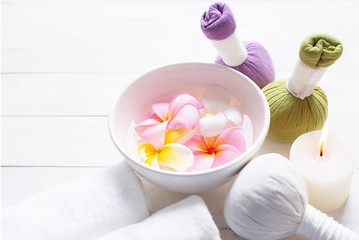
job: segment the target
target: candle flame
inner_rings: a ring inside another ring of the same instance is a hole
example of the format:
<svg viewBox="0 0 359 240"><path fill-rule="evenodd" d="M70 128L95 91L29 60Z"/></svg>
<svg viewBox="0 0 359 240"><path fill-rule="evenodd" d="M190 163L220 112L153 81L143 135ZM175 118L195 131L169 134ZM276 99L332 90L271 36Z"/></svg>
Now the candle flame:
<svg viewBox="0 0 359 240"><path fill-rule="evenodd" d="M320 145L320 157L323 157L323 150L325 142L323 140Z"/></svg>
<svg viewBox="0 0 359 240"><path fill-rule="evenodd" d="M328 133L328 123L326 122L323 127L321 132L320 143L320 157L323 157L326 146L327 139Z"/></svg>

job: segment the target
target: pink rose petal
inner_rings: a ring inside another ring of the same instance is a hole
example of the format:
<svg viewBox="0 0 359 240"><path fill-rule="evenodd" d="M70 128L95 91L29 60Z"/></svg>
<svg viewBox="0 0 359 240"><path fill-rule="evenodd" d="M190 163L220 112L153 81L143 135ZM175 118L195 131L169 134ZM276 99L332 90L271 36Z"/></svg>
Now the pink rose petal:
<svg viewBox="0 0 359 240"><path fill-rule="evenodd" d="M216 150L214 161L212 165L212 168L220 166L229 162L241 155L241 154L237 149L230 145L224 144L217 147Z"/></svg>
<svg viewBox="0 0 359 240"><path fill-rule="evenodd" d="M242 153L246 151L246 144L244 136L244 132L243 132L242 128L238 127L233 127L227 129L218 136L220 137L218 137L214 147L216 148L223 144L231 145L232 146Z"/></svg>
<svg viewBox="0 0 359 240"><path fill-rule="evenodd" d="M159 124L155 126L150 127L143 132L141 136L142 138L151 144L159 151L162 147L164 145L165 141L166 128L168 124L168 120L164 122Z"/></svg>
<svg viewBox="0 0 359 240"><path fill-rule="evenodd" d="M216 136L218 135L228 127L229 122L225 115L221 113L217 113L217 114L204 117L200 119L199 123L199 127L201 132L203 136L208 137Z"/></svg>
<svg viewBox="0 0 359 240"><path fill-rule="evenodd" d="M173 119L171 119L168 125L168 129L175 130L179 129L184 128L194 129L197 125L199 121L200 117L200 115L199 111L195 106L191 105L184 105L177 113Z"/></svg>
<svg viewBox="0 0 359 240"><path fill-rule="evenodd" d="M205 89L202 95L202 97L203 103L208 113L215 113L223 111L230 103L230 95L226 89L217 85L211 85Z"/></svg>
<svg viewBox="0 0 359 240"><path fill-rule="evenodd" d="M194 135L188 142L187 141L185 145L190 148L193 152L200 151L207 151L208 149L207 143L202 135Z"/></svg>
<svg viewBox="0 0 359 240"><path fill-rule="evenodd" d="M167 103L156 103L152 105L152 108L153 110L159 118L161 118L162 121L167 121L169 117L168 118L168 114L169 104Z"/></svg>
<svg viewBox="0 0 359 240"><path fill-rule="evenodd" d="M194 171L198 171L210 169L214 161L214 154L211 154L203 152L194 152L194 162L193 169Z"/></svg>
<svg viewBox="0 0 359 240"><path fill-rule="evenodd" d="M186 105L192 105L198 109L200 109L204 107L202 103L192 96L188 94L181 94L177 96L170 102L168 110L170 119L171 118L172 120L178 112Z"/></svg>

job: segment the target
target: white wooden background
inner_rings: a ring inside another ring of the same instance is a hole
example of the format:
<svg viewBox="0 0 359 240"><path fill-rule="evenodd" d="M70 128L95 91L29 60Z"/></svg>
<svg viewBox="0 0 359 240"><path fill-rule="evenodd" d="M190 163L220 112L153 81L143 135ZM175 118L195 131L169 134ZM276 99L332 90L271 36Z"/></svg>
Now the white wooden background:
<svg viewBox="0 0 359 240"><path fill-rule="evenodd" d="M212 62L216 53L201 31L199 21L202 14L213 1L195 0L170 1L160 0L145 1L101 0L2 0L1 46L2 68L2 145L1 192L2 208L14 204L36 193L95 171L100 167L113 164L123 160L111 142L107 126L107 119L110 106L124 85L138 76L156 67L179 62ZM344 46L344 53L337 63L330 67L320 83L329 97L329 127L344 135L359 150L359 92L359 49L357 45L359 24L359 1L242 1L227 1L235 15L241 39L259 41L267 48L272 57L276 71L276 80L288 76L298 58L298 48L302 39L312 33L323 32L331 34L340 39ZM359 160L354 173L350 196L345 205L338 210L329 214L347 227L359 232ZM222 229L226 227L222 212L223 202L229 184L201 195L205 200L218 226ZM186 197L186 194L170 193L145 181L145 185L154 204L154 211ZM259 153L278 152L288 157L290 145L267 139ZM223 239L239 239L228 230L222 232ZM296 234L285 239L306 239Z"/></svg>

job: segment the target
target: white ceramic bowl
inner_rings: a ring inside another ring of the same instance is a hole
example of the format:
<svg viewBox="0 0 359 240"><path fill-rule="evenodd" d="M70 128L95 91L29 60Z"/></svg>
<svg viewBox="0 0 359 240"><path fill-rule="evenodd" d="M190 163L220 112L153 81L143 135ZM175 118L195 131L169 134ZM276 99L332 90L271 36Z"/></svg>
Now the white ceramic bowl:
<svg viewBox="0 0 359 240"><path fill-rule="evenodd" d="M184 63L162 67L154 70L141 76L135 80L126 88L122 91L112 107L109 117L109 128L114 143L130 166L139 174L153 183L171 191L189 193L194 193L206 191L219 186L229 181L255 154L259 149L265 139L269 127L270 117L269 108L265 97L259 87L247 77L242 74L227 67L215 64L197 63ZM214 84L219 85L225 88L228 92L242 103L241 108L251 118L254 129L253 144L245 153L228 163L218 167L204 171L196 172L175 172L155 169L140 162L132 157L127 146L127 136L129 127L132 121L136 120L139 121L150 114L149 110L154 98L155 100L166 98L166 95L173 97L184 89L196 87L204 87Z"/></svg>

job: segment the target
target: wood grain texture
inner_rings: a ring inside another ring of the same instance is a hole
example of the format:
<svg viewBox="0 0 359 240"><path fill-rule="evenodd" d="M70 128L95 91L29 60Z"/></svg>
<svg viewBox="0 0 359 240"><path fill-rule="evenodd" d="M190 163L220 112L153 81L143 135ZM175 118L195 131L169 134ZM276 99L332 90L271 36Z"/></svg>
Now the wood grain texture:
<svg viewBox="0 0 359 240"><path fill-rule="evenodd" d="M2 135L3 145L2 155L3 159L2 164L5 166L102 166L116 163L123 158L113 144L109 132L107 125L107 117L27 117L4 117L2 120L3 131Z"/></svg>
<svg viewBox="0 0 359 240"><path fill-rule="evenodd" d="M101 116L108 115L113 102L127 85L146 72L136 72L100 73L76 73L20 74L3 74L2 79L2 116L58 116L63 115L67 116L72 115L90 116L99 115ZM354 71L346 72L337 72L329 69L325 74L321 80L320 85L325 91L328 96L330 112L329 110L330 118L335 118L335 121L343 120L355 123L359 122L359 113L353 111L353 106L359 105L359 97L357 97L357 90L354 86L358 85L358 72ZM288 70L287 72L277 72L277 79L287 78L292 73Z"/></svg>
<svg viewBox="0 0 359 240"><path fill-rule="evenodd" d="M181 62L213 62L216 52L201 31L199 21L202 14L211 3L206 0L193 0L176 1L154 0L149 1L139 0L129 1L117 0L2 0L1 43L2 70L1 95L2 119L1 148L2 166L1 198L3 207L8 206L36 193L95 171L101 166L115 164L123 159L113 144L108 131L107 118L111 105L120 92L131 80L156 67ZM359 150L359 97L358 93L359 79L357 38L359 23L359 1L320 0L312 1L266 1L262 0L248 1L227 0L236 17L240 38L247 41L258 41L266 47L272 58L276 72L276 79L288 77L298 59L299 44L304 37L312 33L325 32L338 37L344 45L343 55L325 74L320 83L329 99L329 127L347 138L355 148ZM359 158L357 162L349 199L343 207L329 215L359 233ZM222 207L229 183L219 188L200 194L206 202L217 225L222 229L221 234L224 240L241 239L228 229L223 218ZM152 213L189 195L168 192L144 180L145 187L153 203ZM267 138L257 155L275 151L289 158L290 143L281 143ZM293 235L285 240L304 240L303 236Z"/></svg>
<svg viewBox="0 0 359 240"><path fill-rule="evenodd" d="M188 61L211 62L216 54L209 42L200 30L199 20L203 12L208 9L209 1L183 1L179 2L149 1L59 1L34 0L30 1L8 0L3 3L3 28L2 55L7 60L2 62L3 72L69 72L128 71L147 70L170 63ZM359 24L359 17L357 13L357 3L353 1L329 2L323 5L323 1L311 1L310 4L299 1L227 1L235 15L241 39L261 42L271 54L277 71L285 71L294 64L298 56L299 44L304 37L314 32L325 32L340 37L345 47L343 58L333 67L342 71L349 71L356 68L356 63L352 61L359 52L356 46L356 38L351 36Z"/></svg>
<svg viewBox="0 0 359 240"><path fill-rule="evenodd" d="M60 116L80 116L84 115L91 116L98 115L103 116L108 115L112 104L123 89L133 80L138 77L141 73L134 73L126 72L124 73L90 73L60 74L56 73L46 74L4 74L2 80L2 113L4 117L9 115L32 116L45 115Z"/></svg>

